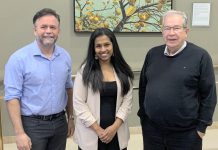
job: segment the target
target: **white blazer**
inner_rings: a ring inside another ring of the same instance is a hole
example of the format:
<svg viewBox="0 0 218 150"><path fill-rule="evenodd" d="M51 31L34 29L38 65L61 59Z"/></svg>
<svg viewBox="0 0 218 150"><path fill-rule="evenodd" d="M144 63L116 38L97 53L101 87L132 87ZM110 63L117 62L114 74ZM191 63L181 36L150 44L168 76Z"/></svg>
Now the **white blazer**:
<svg viewBox="0 0 218 150"><path fill-rule="evenodd" d="M93 93L92 88L88 87L83 84L82 75L82 69L77 72L77 74L74 82L73 95L73 104L76 116L75 128L74 139L75 141L79 146L82 150L97 150L98 148L98 138L97 134L89 127L96 121L99 125L100 121L100 93L98 92ZM131 110L132 106L132 92L133 88L131 82L130 85L130 89L127 94L123 97L121 94L121 84L119 79L117 76L116 72L114 71L115 78L117 85L117 92L116 113L116 117L117 117L123 120L123 124L120 127L117 132L120 149L123 149L127 147L130 136L129 130L127 122L127 117Z"/></svg>

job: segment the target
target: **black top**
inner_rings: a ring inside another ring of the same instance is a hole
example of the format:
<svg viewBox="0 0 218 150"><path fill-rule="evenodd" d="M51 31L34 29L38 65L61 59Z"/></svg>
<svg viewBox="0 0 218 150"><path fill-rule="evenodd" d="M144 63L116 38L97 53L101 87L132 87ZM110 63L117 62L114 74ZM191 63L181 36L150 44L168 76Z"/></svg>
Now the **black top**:
<svg viewBox="0 0 218 150"><path fill-rule="evenodd" d="M115 119L116 104L117 98L117 88L116 81L111 81L113 82L104 82L103 85L103 89L100 93L100 126L105 129L106 128L114 123Z"/></svg>
<svg viewBox="0 0 218 150"><path fill-rule="evenodd" d="M172 57L164 55L165 45L152 48L147 54L142 71L141 71L139 87L139 98L140 108L137 114L142 118L147 117L154 123L163 128L173 130L186 130L190 128L197 128L198 131L205 132L207 126L212 124L212 118L216 103L216 88L213 67L211 58L205 50L191 43L187 42L187 45L182 52Z"/></svg>

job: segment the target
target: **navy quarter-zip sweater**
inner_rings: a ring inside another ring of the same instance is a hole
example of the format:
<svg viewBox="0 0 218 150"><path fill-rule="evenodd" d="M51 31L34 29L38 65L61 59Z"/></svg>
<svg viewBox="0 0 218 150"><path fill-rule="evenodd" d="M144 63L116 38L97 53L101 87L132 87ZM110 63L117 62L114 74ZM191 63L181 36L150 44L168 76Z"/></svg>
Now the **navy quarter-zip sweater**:
<svg viewBox="0 0 218 150"><path fill-rule="evenodd" d="M164 129L179 131L194 128L204 133L207 127L212 124L212 118L217 100L216 93L216 88L214 72L211 58L207 52L207 51L187 41L187 46L181 52L174 56L168 56L164 55L164 50L166 45L163 45L153 48L147 53L140 77L139 88L139 103L140 107L137 115L142 119L146 116L151 122Z"/></svg>

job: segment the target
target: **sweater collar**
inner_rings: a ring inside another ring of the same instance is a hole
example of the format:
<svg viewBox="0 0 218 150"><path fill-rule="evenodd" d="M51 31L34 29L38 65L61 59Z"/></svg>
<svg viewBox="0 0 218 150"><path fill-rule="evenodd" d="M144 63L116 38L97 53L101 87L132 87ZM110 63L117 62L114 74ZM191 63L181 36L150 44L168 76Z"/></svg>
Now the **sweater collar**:
<svg viewBox="0 0 218 150"><path fill-rule="evenodd" d="M171 55L170 54L168 50L167 44L165 47L164 54L164 55L172 57L170 56L174 56L181 52L187 45L187 42L185 40L181 48L175 53Z"/></svg>

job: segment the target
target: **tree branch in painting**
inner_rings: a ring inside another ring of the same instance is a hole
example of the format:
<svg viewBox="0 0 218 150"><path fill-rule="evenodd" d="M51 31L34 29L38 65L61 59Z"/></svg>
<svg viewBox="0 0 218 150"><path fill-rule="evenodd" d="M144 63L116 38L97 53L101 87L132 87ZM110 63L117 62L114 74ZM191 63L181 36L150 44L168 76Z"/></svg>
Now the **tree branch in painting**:
<svg viewBox="0 0 218 150"><path fill-rule="evenodd" d="M161 30L162 17L165 12L171 9L172 5L172 0L75 0L74 6L75 8L75 32L91 32L99 27L104 27L109 28L115 32L160 32Z"/></svg>

